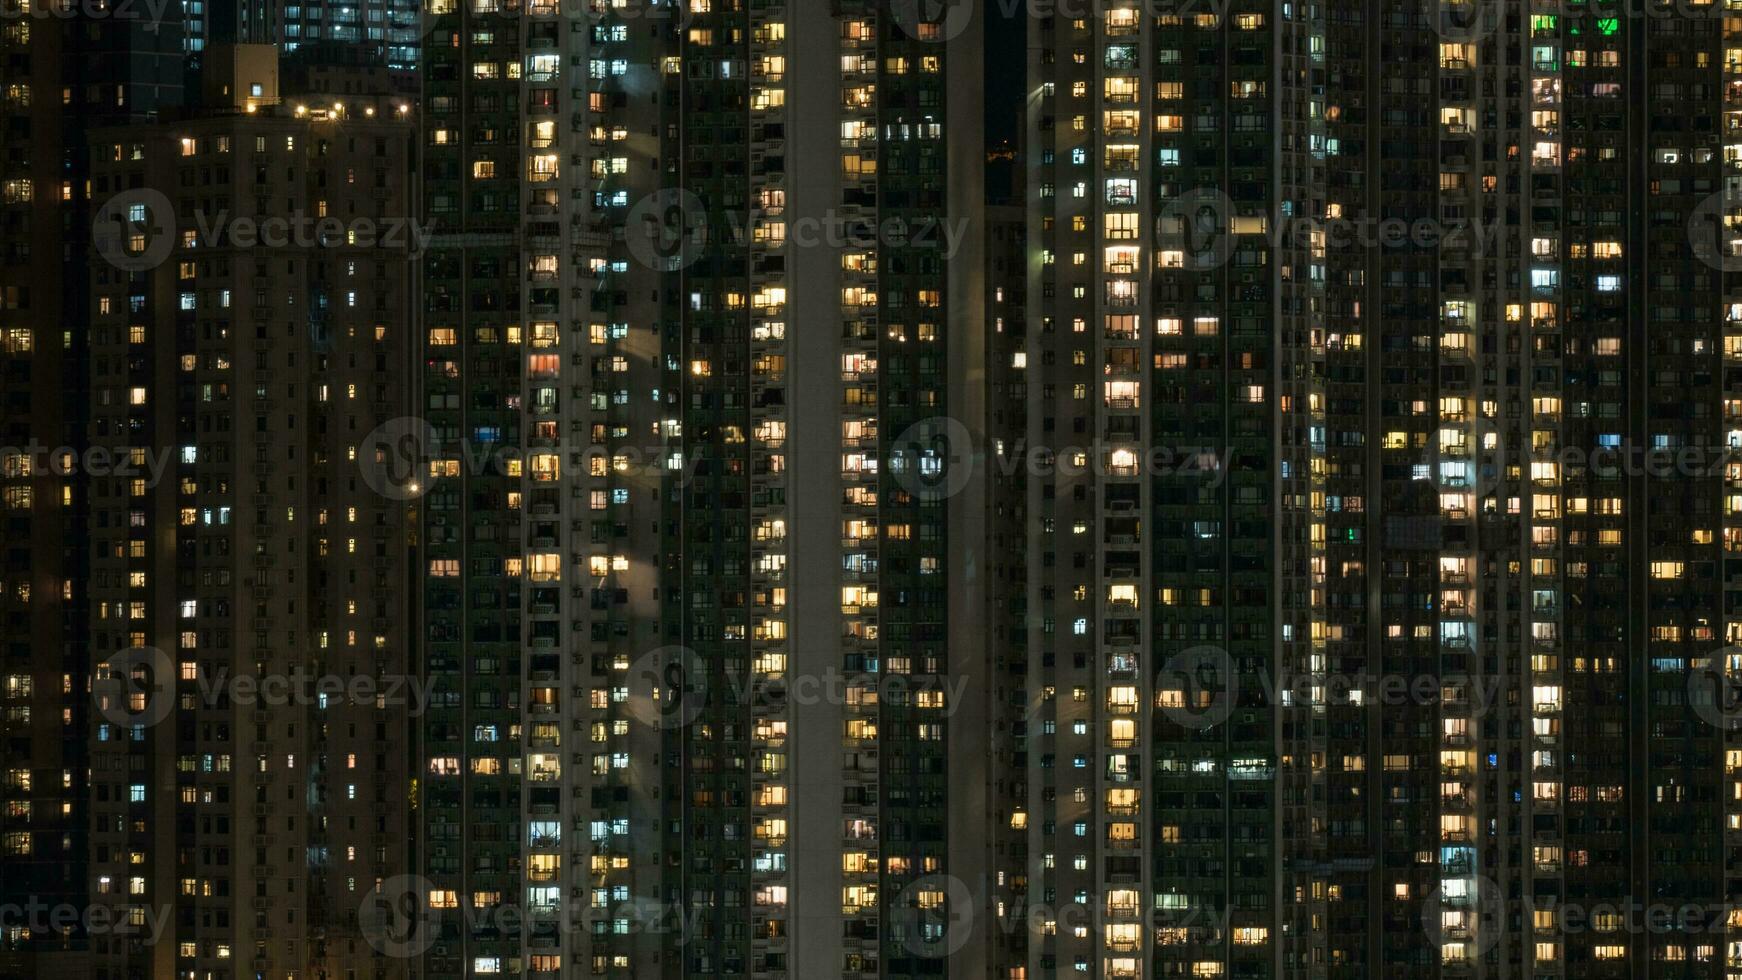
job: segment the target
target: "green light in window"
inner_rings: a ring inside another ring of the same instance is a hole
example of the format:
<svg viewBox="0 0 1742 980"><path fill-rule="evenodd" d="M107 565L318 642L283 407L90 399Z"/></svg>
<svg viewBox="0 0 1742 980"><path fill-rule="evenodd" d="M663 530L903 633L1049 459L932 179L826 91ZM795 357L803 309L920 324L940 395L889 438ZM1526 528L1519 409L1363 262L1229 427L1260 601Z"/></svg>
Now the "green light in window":
<svg viewBox="0 0 1742 980"><path fill-rule="evenodd" d="M1611 17L1607 17L1598 19L1598 28L1601 34L1605 36L1611 36L1617 33L1619 28L1619 18Z"/></svg>

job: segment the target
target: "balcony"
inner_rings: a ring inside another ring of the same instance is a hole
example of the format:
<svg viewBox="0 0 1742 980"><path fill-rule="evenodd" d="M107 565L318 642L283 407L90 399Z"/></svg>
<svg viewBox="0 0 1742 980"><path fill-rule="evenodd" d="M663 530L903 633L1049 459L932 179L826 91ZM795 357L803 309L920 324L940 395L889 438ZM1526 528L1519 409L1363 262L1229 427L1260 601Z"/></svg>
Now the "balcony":
<svg viewBox="0 0 1742 980"><path fill-rule="evenodd" d="M1141 950L1141 942L1140 938L1117 936L1109 936L1106 941L1105 948L1112 952L1137 952Z"/></svg>

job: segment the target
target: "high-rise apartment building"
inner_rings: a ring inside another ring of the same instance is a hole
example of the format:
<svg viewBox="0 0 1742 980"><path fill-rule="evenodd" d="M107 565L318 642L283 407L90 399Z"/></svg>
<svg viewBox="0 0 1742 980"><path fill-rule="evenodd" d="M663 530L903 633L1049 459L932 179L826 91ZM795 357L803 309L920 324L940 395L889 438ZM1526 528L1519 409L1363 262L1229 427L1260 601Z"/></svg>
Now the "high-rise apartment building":
<svg viewBox="0 0 1742 980"><path fill-rule="evenodd" d="M424 708L414 619L415 509L404 501L372 492L366 437L405 412L413 383L417 235L413 106L392 97L278 101L267 91L264 103L93 132L91 193L116 225L95 229L101 261L90 268L90 453L89 496L89 652L95 684L89 743L89 891L95 919L90 946L89 977L401 977L407 964L376 950L359 912L379 883L407 871L415 774L407 771L412 718Z"/></svg>
<svg viewBox="0 0 1742 980"><path fill-rule="evenodd" d="M1030 573L1031 555L1043 552L1040 525L1028 517L1041 507L1041 469L1029 466L1030 303L1028 292L1032 257L1026 208L1013 204L988 206L986 213L987 330L984 348L984 445L987 450L984 483L987 610L982 641L990 683L983 695L991 793L980 816L988 838L988 871L982 886L967 889L967 908L949 910L957 922L988 910L978 943L967 947L986 956L977 974L1004 976L1027 963L1026 904L1031 873L1027 814L1037 810L1034 794L1043 791L1031 769L1041 758L1030 753L1036 736L1037 704L1044 688L1030 683L1029 620L1042 595L1041 575ZM973 457L963 452L950 462L958 467ZM962 901L960 889L951 901Z"/></svg>
<svg viewBox="0 0 1742 980"><path fill-rule="evenodd" d="M1282 5L1235 2L1210 9L1113 2L1031 20L1028 225L1032 247L1026 400L1028 445L1051 447L1062 469L1034 489L1029 569L1028 689L1039 714L1027 726L1026 901L1039 924L1000 976L1731 976L1742 970L1734 916L1735 741L1711 684L1738 665L1729 581L1734 546L1732 356L1736 145L1728 142L1738 27L1713 4L1639 10L1588 4Z"/></svg>
<svg viewBox="0 0 1742 980"><path fill-rule="evenodd" d="M1147 2L1020 4L1024 91L981 91L1002 7L905 0L429 0L419 26L396 0L353 8L179 5L204 92L200 110L170 114L182 37L19 19L0 27L9 146L0 179L0 440L2 890L83 915L44 931L0 901L0 974L153 977L1271 978L1742 978L1742 750L1731 689L1742 673L1742 368L1742 15L1723 4ZM1017 204L987 204L986 99L1022 101ZM299 95L280 100L274 52L206 40L269 39L295 53ZM417 104L387 93L419 61Z"/></svg>
<svg viewBox="0 0 1742 980"><path fill-rule="evenodd" d="M1030 71L1039 95L1029 104L1028 238L1041 257L1029 267L1024 403L1028 517L1039 533L1027 544L1027 635L1012 646L1026 653L1028 786L1011 819L1027 839L1023 891L1012 899L1038 926L1001 966L1005 976L1265 975L1278 942L1277 717L1250 707L1276 657L1276 604L1293 553L1275 508L1279 459L1273 385L1290 277L1274 280L1281 259L1242 252L1233 267L1186 267L1165 217L1184 212L1194 232L1200 215L1182 206L1197 186L1229 190L1256 212L1266 206L1284 169L1277 122L1291 73L1272 52L1288 27L1262 12L1156 18L1139 5L1112 4L1080 18L1050 17L1031 23ZM1201 660L1251 693L1241 707L1215 725L1175 712L1164 669ZM1182 161L1206 166L1203 174L1172 169Z"/></svg>
<svg viewBox="0 0 1742 980"><path fill-rule="evenodd" d="M985 768L972 754L984 734L955 699L977 621L978 569L948 560L967 500L931 488L940 464L929 435L969 389L984 301L978 263L978 53L975 42L921 36L886 3L597 3L583 19L564 7L437 4L426 50L427 214L441 226L426 260L427 588L429 663L435 687L420 808L433 931L424 959L429 975L922 975L940 970L943 924L944 872L977 875Z"/></svg>
<svg viewBox="0 0 1742 980"><path fill-rule="evenodd" d="M324 61L376 65L398 72L415 71L418 62L421 6L413 0L364 0L352 3L325 3L320 0L272 0L266 3L243 0L185 0L177 5L185 17L184 51L189 66L204 70L207 51L221 51L236 44L272 44L284 54ZM140 0L141 6L162 4L168 0Z"/></svg>
<svg viewBox="0 0 1742 980"><path fill-rule="evenodd" d="M78 468L60 466L67 453L82 460L89 412L86 268L93 262L87 133L95 125L144 120L181 97L179 10L139 5L121 11L98 9L81 17L31 4L11 4L0 27L0 111L7 147L0 168L0 399L0 525L6 545L0 549L0 619L6 635L0 649L0 746L5 753L0 788L0 888L11 902L75 909L85 905L88 626L83 588L89 499ZM0 970L79 971L86 938L83 919L63 919L33 931L10 917L0 930Z"/></svg>

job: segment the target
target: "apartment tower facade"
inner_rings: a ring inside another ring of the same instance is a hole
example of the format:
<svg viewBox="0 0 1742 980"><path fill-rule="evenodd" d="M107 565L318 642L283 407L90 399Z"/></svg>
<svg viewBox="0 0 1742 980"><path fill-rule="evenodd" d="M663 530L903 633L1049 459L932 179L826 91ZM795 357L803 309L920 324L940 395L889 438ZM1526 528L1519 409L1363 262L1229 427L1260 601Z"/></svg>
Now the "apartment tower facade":
<svg viewBox="0 0 1742 980"><path fill-rule="evenodd" d="M412 619L415 509L376 492L361 453L370 432L407 412L415 267L409 202L415 189L413 106L391 98L353 97L346 102L285 100L92 133L92 193L115 218L117 232L98 227L99 262L90 269L91 444L131 468L90 477L90 576L90 729L89 900L115 928L92 937L90 976L212 978L251 974L317 978L405 976L405 962L376 950L358 912L377 883L407 871L414 783L403 748L421 704Z"/></svg>
<svg viewBox="0 0 1742 980"><path fill-rule="evenodd" d="M1253 4L1213 8L1112 2L1031 19L1028 232L1039 253L1028 278L1027 440L1079 465L1027 489L1042 535L1029 546L1027 678L1039 715L1027 728L1028 800L1020 801L1026 902L1040 925L1001 945L1000 975L1184 976L1733 976L1742 966L1734 936L1735 737L1725 696L1733 669L1734 359L1735 147L1730 138L1738 23L1714 6Z"/></svg>
<svg viewBox="0 0 1742 980"><path fill-rule="evenodd" d="M979 571L947 557L976 496L946 494L937 442L954 401L973 402L982 293L973 207L978 205L979 49L881 4L713 3L503 7L437 4L427 37L428 214L443 225L426 260L427 565L427 629L437 708L427 717L422 815L433 931L422 962L431 977L501 972L627 976L931 975L946 963L947 873L979 875L983 729L948 680L983 669L960 639L978 629Z"/></svg>
<svg viewBox="0 0 1742 980"><path fill-rule="evenodd" d="M86 904L86 748L88 725L87 529L90 503L84 467L89 411L88 346L89 297L85 271L93 260L90 229L95 213L89 186L88 132L94 126L146 119L181 98L179 11L170 9L49 16L34 4L8 5L0 45L7 67L0 106L7 137L0 196L0 325L5 431L0 443L0 482L5 538L0 616L8 636L0 652L0 734L7 759L0 791L0 883L19 903L78 910ZM0 969L82 970L86 938L83 919L51 923L39 912L33 921L10 923L0 938Z"/></svg>

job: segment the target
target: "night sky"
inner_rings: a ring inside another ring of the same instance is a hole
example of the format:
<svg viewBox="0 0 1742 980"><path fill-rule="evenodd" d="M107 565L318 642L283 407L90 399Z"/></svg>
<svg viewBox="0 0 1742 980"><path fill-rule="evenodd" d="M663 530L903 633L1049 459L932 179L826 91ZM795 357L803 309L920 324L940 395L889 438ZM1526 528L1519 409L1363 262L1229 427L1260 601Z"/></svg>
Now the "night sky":
<svg viewBox="0 0 1742 980"><path fill-rule="evenodd" d="M988 153L1003 149L1013 149L1019 146L1025 97L1026 27L1025 5L986 2L981 5L985 15L985 135ZM992 203L1004 203L1010 199L1010 176L1016 168L1010 163L993 161L988 164L987 181L988 200Z"/></svg>

